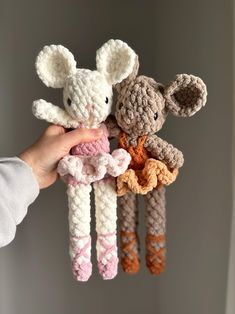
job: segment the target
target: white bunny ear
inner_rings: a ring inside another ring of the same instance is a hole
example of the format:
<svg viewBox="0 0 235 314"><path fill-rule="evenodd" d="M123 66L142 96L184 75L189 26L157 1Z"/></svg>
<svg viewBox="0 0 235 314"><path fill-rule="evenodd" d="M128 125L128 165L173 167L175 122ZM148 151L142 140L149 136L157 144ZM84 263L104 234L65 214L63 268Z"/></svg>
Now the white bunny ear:
<svg viewBox="0 0 235 314"><path fill-rule="evenodd" d="M96 62L97 70L105 76L108 82L112 85L119 83L124 79L130 74L131 74L135 65L135 61L136 55L135 53L127 44L120 40L114 40L112 39L107 42L99 49L97 50L96 57Z"/></svg>
<svg viewBox="0 0 235 314"><path fill-rule="evenodd" d="M36 70L38 75L43 82L46 86L56 88L60 88L64 87L66 77L70 74L75 73L76 69L76 62L72 53L66 48L61 45L49 45L51 46L46 46L42 49L37 57L36 62Z"/></svg>

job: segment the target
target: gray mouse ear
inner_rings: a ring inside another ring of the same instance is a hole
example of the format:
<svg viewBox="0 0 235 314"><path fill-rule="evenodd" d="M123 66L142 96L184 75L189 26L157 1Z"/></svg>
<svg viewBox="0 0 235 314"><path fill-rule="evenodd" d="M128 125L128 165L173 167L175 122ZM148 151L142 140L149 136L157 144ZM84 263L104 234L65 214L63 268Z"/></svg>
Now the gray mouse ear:
<svg viewBox="0 0 235 314"><path fill-rule="evenodd" d="M189 117L193 115L201 109L206 104L207 96L207 90L206 86L202 80L198 77L192 75L184 74L180 74L175 77L175 79L166 86L164 90L164 97L166 101L166 106L169 111L174 115L180 117Z"/></svg>

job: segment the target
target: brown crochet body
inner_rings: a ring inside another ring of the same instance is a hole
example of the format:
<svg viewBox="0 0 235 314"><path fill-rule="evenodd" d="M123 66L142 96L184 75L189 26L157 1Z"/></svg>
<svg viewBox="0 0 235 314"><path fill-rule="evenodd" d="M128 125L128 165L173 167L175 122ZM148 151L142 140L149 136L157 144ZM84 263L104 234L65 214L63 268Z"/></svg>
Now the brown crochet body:
<svg viewBox="0 0 235 314"><path fill-rule="evenodd" d="M142 136L138 138L136 146L127 145L126 138L126 133L121 133L119 140L119 147L125 149L130 154L132 158L128 170L117 178L117 193L120 197L129 191L138 194L146 194L154 188L156 188L162 185L168 185L175 181L178 174L178 169L169 169L164 163L159 160L153 159L144 146L147 136Z"/></svg>
<svg viewBox="0 0 235 314"><path fill-rule="evenodd" d="M163 127L169 112L178 117L191 117L205 105L207 95L206 86L201 79L192 75L184 74L177 75L174 80L165 86L148 77L142 75L138 76L138 55L136 61L132 74L114 87L118 93L117 98L115 117L112 124L112 133L116 137L122 132L119 138L119 146L127 151L132 157L131 163L125 173L117 177L117 189L119 206L121 235L121 261L124 272L133 273L138 271L140 262L139 251L139 244L137 231L138 223L138 207L136 194L143 194L146 202L145 211L146 233L146 264L152 274L158 275L164 270L166 255L166 219L165 186L173 182L176 178L179 169L183 164L184 160L182 152L155 134ZM126 141L127 133L131 137L130 142ZM134 147L132 141L138 137Z"/></svg>

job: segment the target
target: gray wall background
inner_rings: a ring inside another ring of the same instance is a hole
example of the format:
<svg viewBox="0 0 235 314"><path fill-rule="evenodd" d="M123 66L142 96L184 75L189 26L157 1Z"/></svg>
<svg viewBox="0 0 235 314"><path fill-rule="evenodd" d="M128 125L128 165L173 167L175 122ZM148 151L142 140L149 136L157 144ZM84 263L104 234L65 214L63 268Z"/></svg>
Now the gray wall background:
<svg viewBox="0 0 235 314"><path fill-rule="evenodd" d="M192 73L203 78L208 87L209 95L207 107L191 119L182 119L170 117L160 133L162 137L184 151L186 162L176 183L168 188L167 198L168 202L168 259L166 272L159 277L150 276L144 265L144 250L142 250L142 268L137 276L128 276L120 272L115 280L104 282L98 275L94 258L94 273L87 284L74 282L71 273L68 252L67 212L65 187L60 181L47 190L43 190L18 229L16 238L10 245L0 250L0 314L58 314L69 313L89 314L94 312L98 314L118 313L201 314L223 314L225 306L231 211L232 205L231 170L232 98L232 0L125 1L55 0L26 1L0 0L0 156L15 155L35 140L46 126L45 122L36 120L31 113L31 104L34 99L43 98L58 104L62 103L62 91L46 88L35 75L34 60L39 50L46 44L63 44L72 51L81 67L94 68L95 50L110 38L119 38L129 43L139 53L141 64L140 73L150 76L163 83L167 83L177 73ZM141 202L141 217L142 249L144 244L144 207ZM92 217L94 223L94 207Z"/></svg>

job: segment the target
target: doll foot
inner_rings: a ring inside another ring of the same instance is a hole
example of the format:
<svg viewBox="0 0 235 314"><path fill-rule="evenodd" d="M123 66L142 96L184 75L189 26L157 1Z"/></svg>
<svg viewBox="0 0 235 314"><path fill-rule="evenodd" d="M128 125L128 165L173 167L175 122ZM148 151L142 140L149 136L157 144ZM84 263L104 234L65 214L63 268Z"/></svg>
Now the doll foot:
<svg viewBox="0 0 235 314"><path fill-rule="evenodd" d="M132 255L132 257L126 257L126 256L121 259L121 264L124 272L128 273L129 274L134 274L138 272L140 267L140 263L139 260L138 255Z"/></svg>
<svg viewBox="0 0 235 314"><path fill-rule="evenodd" d="M165 236L163 235L156 235L148 234L146 237L146 264L151 274L156 275L158 275L164 271L165 267L166 254L165 243Z"/></svg>
<svg viewBox="0 0 235 314"><path fill-rule="evenodd" d="M101 275L104 280L108 280L112 279L117 275L118 263L118 258L114 257L110 257L112 258L108 260L108 261L103 258L103 261L98 262L98 265L99 271Z"/></svg>
<svg viewBox="0 0 235 314"><path fill-rule="evenodd" d="M117 275L118 265L117 249L116 242L116 232L102 235L98 235L97 242L97 247L99 252L98 257L98 264L99 272L103 279L105 280L112 279Z"/></svg>
<svg viewBox="0 0 235 314"><path fill-rule="evenodd" d="M86 281L90 278L92 271L92 265L90 259L91 244L91 240L90 236L79 237L75 237L73 235L70 239L70 252L72 263L72 269L74 277L79 281Z"/></svg>
<svg viewBox="0 0 235 314"><path fill-rule="evenodd" d="M72 267L73 273L74 276L77 281L81 281L83 282L88 281L92 273L92 266L91 262L83 263L79 264L79 263L74 262Z"/></svg>
<svg viewBox="0 0 235 314"><path fill-rule="evenodd" d="M122 231L121 234L121 243L122 255L121 264L124 271L129 274L134 274L138 272L140 267L140 263L138 251L138 237L136 233L134 232L128 232Z"/></svg>

